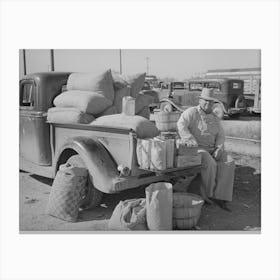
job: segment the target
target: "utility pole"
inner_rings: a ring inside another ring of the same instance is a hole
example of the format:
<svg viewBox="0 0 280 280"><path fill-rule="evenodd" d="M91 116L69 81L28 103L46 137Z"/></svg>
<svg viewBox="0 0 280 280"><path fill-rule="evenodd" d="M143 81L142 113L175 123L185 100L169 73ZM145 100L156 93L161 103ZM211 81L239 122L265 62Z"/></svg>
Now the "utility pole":
<svg viewBox="0 0 280 280"><path fill-rule="evenodd" d="M50 51L51 68L51 71L54 71L54 51L52 48Z"/></svg>
<svg viewBox="0 0 280 280"><path fill-rule="evenodd" d="M24 48L23 51L23 71L25 76L27 74L26 67L26 52Z"/></svg>
<svg viewBox="0 0 280 280"><path fill-rule="evenodd" d="M149 62L150 58L148 57L146 57L146 62L147 72L147 76L149 73Z"/></svg>
<svg viewBox="0 0 280 280"><path fill-rule="evenodd" d="M120 62L120 74L122 74L122 52L120 48L119 52Z"/></svg>

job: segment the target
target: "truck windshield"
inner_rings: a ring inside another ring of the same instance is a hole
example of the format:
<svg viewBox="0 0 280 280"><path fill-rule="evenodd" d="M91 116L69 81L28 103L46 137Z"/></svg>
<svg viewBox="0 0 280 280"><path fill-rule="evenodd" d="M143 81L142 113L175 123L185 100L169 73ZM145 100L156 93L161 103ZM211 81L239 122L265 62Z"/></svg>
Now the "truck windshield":
<svg viewBox="0 0 280 280"><path fill-rule="evenodd" d="M172 86L173 86L173 89L184 89L185 87L185 86L184 82L174 82Z"/></svg>
<svg viewBox="0 0 280 280"><path fill-rule="evenodd" d="M205 82L204 85L205 88L211 88L220 90L220 83L216 82Z"/></svg>
<svg viewBox="0 0 280 280"><path fill-rule="evenodd" d="M197 91L197 90L201 91L203 87L203 83L201 82L192 82L194 83L190 83L189 86L189 90L192 91Z"/></svg>

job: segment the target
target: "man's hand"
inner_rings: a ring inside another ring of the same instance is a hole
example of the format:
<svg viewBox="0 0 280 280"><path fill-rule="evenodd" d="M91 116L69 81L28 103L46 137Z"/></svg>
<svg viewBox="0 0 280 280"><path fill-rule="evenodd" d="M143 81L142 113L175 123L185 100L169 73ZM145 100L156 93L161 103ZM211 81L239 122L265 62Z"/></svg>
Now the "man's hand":
<svg viewBox="0 0 280 280"><path fill-rule="evenodd" d="M221 148L216 148L213 153L212 155L213 157L216 161L220 160L223 152L223 149Z"/></svg>

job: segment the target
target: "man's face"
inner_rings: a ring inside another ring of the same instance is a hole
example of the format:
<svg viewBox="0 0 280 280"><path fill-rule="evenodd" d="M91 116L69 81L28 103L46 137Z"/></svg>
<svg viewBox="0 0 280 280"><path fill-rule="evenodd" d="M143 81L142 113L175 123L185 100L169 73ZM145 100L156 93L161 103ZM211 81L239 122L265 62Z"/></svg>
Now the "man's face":
<svg viewBox="0 0 280 280"><path fill-rule="evenodd" d="M214 101L205 100L203 99L199 99L199 104L201 108L206 114L210 114L212 112L213 104L214 106Z"/></svg>

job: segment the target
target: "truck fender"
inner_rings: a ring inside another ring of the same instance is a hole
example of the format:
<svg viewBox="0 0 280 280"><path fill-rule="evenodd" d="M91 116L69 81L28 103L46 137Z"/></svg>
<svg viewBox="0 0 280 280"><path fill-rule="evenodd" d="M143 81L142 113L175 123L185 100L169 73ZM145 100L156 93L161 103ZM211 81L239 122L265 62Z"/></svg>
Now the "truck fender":
<svg viewBox="0 0 280 280"><path fill-rule="evenodd" d="M103 145L96 139L89 138L83 137L76 137L67 140L56 155L55 158L55 170L57 171L60 164L64 163L68 160L69 156L66 156L66 154L71 156L77 154L81 157L85 164L88 170L90 178L95 188L105 193L111 193L116 192L114 184L119 178L119 173L117 169L117 165Z"/></svg>
<svg viewBox="0 0 280 280"><path fill-rule="evenodd" d="M246 105L246 101L244 96L243 95L239 95L235 102L235 108L246 108L247 106ZM241 102L243 102L244 106L242 107L239 106L240 101Z"/></svg>
<svg viewBox="0 0 280 280"><path fill-rule="evenodd" d="M227 115L227 111L223 103L224 102L218 101L216 102L215 103L215 104L219 104L221 107L225 115L226 113Z"/></svg>

